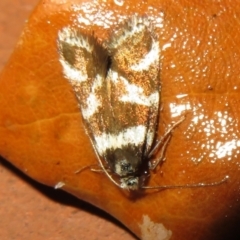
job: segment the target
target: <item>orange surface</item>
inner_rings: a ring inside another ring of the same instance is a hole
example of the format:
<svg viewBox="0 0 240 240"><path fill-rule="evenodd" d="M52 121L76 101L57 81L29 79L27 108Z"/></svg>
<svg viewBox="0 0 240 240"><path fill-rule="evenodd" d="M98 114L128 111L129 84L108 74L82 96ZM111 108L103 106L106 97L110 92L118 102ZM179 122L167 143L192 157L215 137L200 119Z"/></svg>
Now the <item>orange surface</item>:
<svg viewBox="0 0 240 240"><path fill-rule="evenodd" d="M240 101L239 92L240 54L238 50L240 41L239 28L239 16L240 4L224 1L216 3L207 1L199 3L195 1L149 1L145 3L137 3L133 1L124 1L123 6L116 5L119 1L109 1L98 5L92 1L42 1L34 11L27 24L12 56L0 76L0 154L31 177L47 185L54 186L60 182L64 182L63 189L107 211L127 226L130 230L143 239L153 239L153 234L158 234L159 239L172 234L171 239L239 239L239 201L239 117L238 105ZM96 157L89 140L85 133L75 97L67 81L63 76L61 67L59 63L56 42L57 32L67 24L95 34L99 39L106 39L120 17L132 15L137 12L159 20L160 43L162 47L161 95L162 109L160 114L159 135L163 134L166 129L183 115L187 117L175 130L166 152L166 161L152 174L148 185L174 185L198 182L214 182L223 179L227 174L230 178L228 182L219 186L189 189L171 189L152 194L140 195L135 198L130 198L122 191L114 186L106 176L86 170L80 174L74 174L75 171L87 165L96 163ZM89 26L84 26L83 19L94 19ZM102 22L109 25L104 28Z"/></svg>

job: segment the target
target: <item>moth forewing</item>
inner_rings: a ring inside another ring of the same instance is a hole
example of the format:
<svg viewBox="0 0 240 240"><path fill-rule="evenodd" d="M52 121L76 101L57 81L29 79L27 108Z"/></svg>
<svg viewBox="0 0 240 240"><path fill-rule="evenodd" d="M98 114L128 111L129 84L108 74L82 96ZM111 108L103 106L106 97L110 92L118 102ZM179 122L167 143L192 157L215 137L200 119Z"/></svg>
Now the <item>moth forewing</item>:
<svg viewBox="0 0 240 240"><path fill-rule="evenodd" d="M99 132L105 132L104 125L98 115L102 110L105 103L104 100L106 89L105 78L107 73L108 55L106 49L102 47L95 37L92 35L88 35L70 27L65 27L58 33L58 47L60 55L60 61L63 67L63 71L65 76L69 81L72 86L79 103L82 115L86 129L94 144L95 144L94 138L93 136Z"/></svg>
<svg viewBox="0 0 240 240"><path fill-rule="evenodd" d="M111 133L111 142L115 142L115 144L110 144L103 150L107 152L106 162L112 166L112 170L120 177L121 187L134 190L141 188L139 178L143 173L143 166L148 160L148 153L152 146L156 130L158 116L160 96L160 81L159 77L160 65L160 50L158 38L152 26L147 19L134 16L116 29L105 45L108 50L112 62L106 79L110 87L111 116L108 120L108 132Z"/></svg>

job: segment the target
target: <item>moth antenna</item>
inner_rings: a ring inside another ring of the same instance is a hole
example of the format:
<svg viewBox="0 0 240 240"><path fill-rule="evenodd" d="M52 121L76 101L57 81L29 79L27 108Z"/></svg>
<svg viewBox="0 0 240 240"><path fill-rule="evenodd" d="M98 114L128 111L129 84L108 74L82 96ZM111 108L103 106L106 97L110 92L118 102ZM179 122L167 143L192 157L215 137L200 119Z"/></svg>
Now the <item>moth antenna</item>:
<svg viewBox="0 0 240 240"><path fill-rule="evenodd" d="M209 187L219 185L224 183L228 181L229 177L227 174L223 179L217 182L209 183L199 183L193 184L177 185L171 185L155 186L144 186L140 188L142 189L167 189L184 188L194 188L205 187Z"/></svg>

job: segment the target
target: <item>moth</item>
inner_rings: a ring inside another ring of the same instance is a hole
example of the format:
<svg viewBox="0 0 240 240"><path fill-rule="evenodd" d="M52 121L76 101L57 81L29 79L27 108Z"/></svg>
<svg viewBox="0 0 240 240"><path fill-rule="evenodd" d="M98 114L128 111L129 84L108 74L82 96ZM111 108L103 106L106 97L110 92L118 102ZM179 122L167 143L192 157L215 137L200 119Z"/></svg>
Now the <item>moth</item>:
<svg viewBox="0 0 240 240"><path fill-rule="evenodd" d="M144 185L148 171L155 168L161 160L162 156L154 162L149 161L161 144L163 153L170 138L171 132L183 119L172 126L165 134L160 141L155 142L157 128L159 116L161 91L160 80L160 53L159 38L153 25L148 18L134 15L118 26L112 33L108 40L102 43L92 34L86 34L73 27L66 27L59 31L57 43L61 63L64 75L72 86L78 101L86 130L97 156L99 164L102 170L114 184L123 189L135 191L144 188L151 188ZM158 188L180 187L182 186L161 186ZM188 186L201 186L199 184Z"/></svg>

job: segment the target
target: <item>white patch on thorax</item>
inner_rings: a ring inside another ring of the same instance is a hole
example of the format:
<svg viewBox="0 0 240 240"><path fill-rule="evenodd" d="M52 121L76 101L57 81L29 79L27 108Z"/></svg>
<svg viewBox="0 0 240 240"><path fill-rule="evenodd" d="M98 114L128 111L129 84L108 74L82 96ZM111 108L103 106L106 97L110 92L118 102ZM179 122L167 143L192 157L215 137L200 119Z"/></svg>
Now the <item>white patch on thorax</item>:
<svg viewBox="0 0 240 240"><path fill-rule="evenodd" d="M122 166L128 164L128 163L127 159L122 159L118 161L115 165L115 171L118 175L122 176L123 174L122 175L123 170L122 172Z"/></svg>
<svg viewBox="0 0 240 240"><path fill-rule="evenodd" d="M108 150L114 150L118 148L122 148L130 144L136 146L142 145L146 136L146 126L140 125L138 126L132 127L125 129L117 134L106 133L100 134L102 135L95 136L96 146L98 151L100 155L104 155L107 149Z"/></svg>
<svg viewBox="0 0 240 240"><path fill-rule="evenodd" d="M121 176L122 170L120 163L117 162L115 166L115 172L119 175Z"/></svg>

